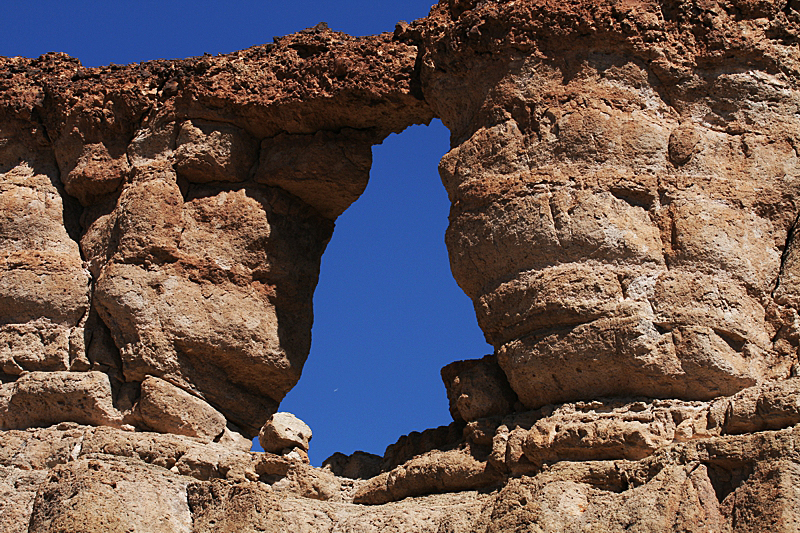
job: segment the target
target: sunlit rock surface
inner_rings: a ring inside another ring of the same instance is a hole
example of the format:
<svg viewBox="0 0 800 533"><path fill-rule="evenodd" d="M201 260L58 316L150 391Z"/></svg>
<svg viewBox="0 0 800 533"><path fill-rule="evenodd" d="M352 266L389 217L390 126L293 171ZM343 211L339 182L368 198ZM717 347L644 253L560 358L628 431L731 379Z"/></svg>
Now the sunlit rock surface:
<svg viewBox="0 0 800 533"><path fill-rule="evenodd" d="M800 516L800 416L798 206L800 179L800 6L793 0L440 1L425 20L398 24L393 33L355 38L318 26L235 54L87 69L63 53L0 61L0 530L23 533L67 531L372 531L491 532L524 531L796 531ZM451 149L438 167L452 205L446 239L454 278L471 300L493 355L451 363L441 372L454 423L401 436L382 456L334 454L321 469L307 463L308 439L269 447L284 455L246 451L302 373L311 342L312 299L323 254L337 218L367 187L372 147L391 133L436 117L451 130Z"/></svg>

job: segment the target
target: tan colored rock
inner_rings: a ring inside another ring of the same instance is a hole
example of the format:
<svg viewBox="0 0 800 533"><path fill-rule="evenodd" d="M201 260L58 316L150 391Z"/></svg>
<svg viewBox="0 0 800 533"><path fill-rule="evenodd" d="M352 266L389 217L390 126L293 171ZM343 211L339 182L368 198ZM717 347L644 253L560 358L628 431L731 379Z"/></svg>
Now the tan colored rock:
<svg viewBox="0 0 800 533"><path fill-rule="evenodd" d="M788 380L767 384L761 387L746 389L731 397L720 401L726 407L723 433L728 434L736 434L749 433L771 429L781 429L800 423L800 378L796 377Z"/></svg>
<svg viewBox="0 0 800 533"><path fill-rule="evenodd" d="M119 426L122 422L122 415L113 407L111 387L108 376L100 372L31 372L23 375L10 388L7 411L0 414L0 422L5 429L47 426L64 421L70 421L82 424ZM6 395L8 385L2 385Z"/></svg>
<svg viewBox="0 0 800 533"><path fill-rule="evenodd" d="M336 531L352 532L361 531L395 533L412 531L426 533L445 531L456 533L467 533L485 529L486 519L481 511L489 501L485 495L474 492L429 496L420 501L398 502L376 507L320 501L293 497L283 497L260 483L241 483L233 486L219 481L189 485L188 496L193 515L195 531L199 533L247 529L272 533L288 531L307 533L332 533ZM261 512L267 508L271 512Z"/></svg>
<svg viewBox="0 0 800 533"><path fill-rule="evenodd" d="M479 360L456 361L442 368L441 375L445 385L450 406L450 413L455 421L471 421L497 415L504 415L512 411L517 398L515 394L511 389L503 372L497 363L496 356L488 355Z"/></svg>
<svg viewBox="0 0 800 533"><path fill-rule="evenodd" d="M215 478L232 479L239 481L246 480L257 481L260 475L256 472L256 463L252 455L246 452L236 451L218 443L211 443L205 446L198 446L190 448L175 465L176 470L183 475L202 480L206 480Z"/></svg>
<svg viewBox="0 0 800 533"><path fill-rule="evenodd" d="M25 162L8 169L0 168L0 275L0 373L19 376L23 371L69 370L76 351L70 344L71 334L81 335L81 322L89 307L89 277L83 266L77 244L66 231L75 221L64 217L72 212L61 198L55 169L46 163L34 168Z"/></svg>
<svg viewBox="0 0 800 533"><path fill-rule="evenodd" d="M325 217L335 219L360 196L366 187L372 160L371 146L366 136L353 130L344 130L335 134L321 131L313 135L282 135L262 141L259 166L256 176L256 181L281 188L298 197L316 209Z"/></svg>
<svg viewBox="0 0 800 533"><path fill-rule="evenodd" d="M617 406L612 402L597 402L564 406L537 421L529 431L523 447L524 454L532 464L540 466L544 463L566 460L643 459L666 445L695 438L707 438L721 434L722 427L708 427L708 405L700 402L691 403L662 401L649 404L638 402Z"/></svg>
<svg viewBox="0 0 800 533"><path fill-rule="evenodd" d="M382 504L403 499L407 497L447 491L460 491L471 490L498 483L503 477L488 463L475 458L466 450L452 450L448 451L434 451L418 456L388 472L383 473L371 479L365 484L359 487L353 499L354 503L371 504Z"/></svg>
<svg viewBox="0 0 800 533"><path fill-rule="evenodd" d="M252 440L244 436L236 426L228 425L223 431L222 435L218 440L219 443L231 449L247 452L251 450L253 445Z"/></svg>
<svg viewBox="0 0 800 533"><path fill-rule="evenodd" d="M48 475L46 471L42 470L29 471L11 467L0 466L0 530L6 533L29 533L28 526L33 507L34 499L39 488L46 480Z"/></svg>
<svg viewBox="0 0 800 533"><path fill-rule="evenodd" d="M135 387L149 375L165 379L211 403L246 435L254 436L299 377L310 346L311 308L321 255L332 233L332 220L363 192L371 160L371 146L412 124L428 122L433 116L413 83L417 47L393 40L390 34L357 39L321 28L279 39L276 43L221 59L152 63L145 67L86 69L64 54L48 54L38 59L2 58L4 100L0 105L0 208L0 312L0 374L5 382L25 371L102 371L110 376L114 400L126 411L132 407ZM267 169L255 179L261 142L288 138L298 168L280 167L274 155L264 158ZM234 85L226 73L232 64L245 66ZM327 73L333 62L337 64L334 85ZM88 263L91 279L83 267L81 251ZM366 52L376 60L360 62ZM81 239L80 253L71 237Z"/></svg>
<svg viewBox="0 0 800 533"><path fill-rule="evenodd" d="M192 182L236 182L245 181L256 159L258 147L256 141L246 132L232 125L198 120L190 120L181 124L176 141L177 148L174 153L175 168L179 176L183 177Z"/></svg>
<svg viewBox="0 0 800 533"><path fill-rule="evenodd" d="M524 477L512 480L498 495L488 532L504 532L534 525L540 532L619 531L632 527L639 531L723 531L727 524L719 509L713 486L708 477L706 467L698 465L665 468L645 485L630 488L620 493L601 486L596 488L589 478L575 481L545 474L532 479Z"/></svg>
<svg viewBox="0 0 800 533"><path fill-rule="evenodd" d="M206 441L210 441L220 437L225 429L226 421L224 416L211 406L202 400L163 380L150 376L141 383L141 395L137 405L136 414L147 427L160 432L197 437Z"/></svg>
<svg viewBox="0 0 800 533"><path fill-rule="evenodd" d="M762 531L791 531L797 529L800 500L800 464L790 461L775 460L759 463L753 468L754 472L750 475L726 497L721 506L724 513L729 516L735 531L744 533Z"/></svg>
<svg viewBox="0 0 800 533"><path fill-rule="evenodd" d="M765 2L738 17L714 3L702 36L671 24L685 15L685 6L640 2L633 4L583 2L559 5L528 1L510 4L441 2L427 20L397 31L423 46L421 81L425 98L451 131L452 148L439 166L452 206L446 240L454 277L474 303L478 320L515 392L527 408L611 396L641 395L702 401L787 375L797 351L773 340L776 331L790 329L791 323L764 320L768 306L792 303L792 245L797 208L791 201L800 182L800 159L794 143L800 123L792 112L800 98L794 79L798 55L760 23L773 15L777 34L793 34L797 23L793 14L782 18L777 3ZM733 34L740 41L735 54L726 43ZM758 59L742 51L758 49ZM506 24L508 31L488 31Z"/></svg>
<svg viewBox="0 0 800 533"><path fill-rule="evenodd" d="M33 531L41 532L76 531L91 531L124 532L133 531L167 533L190 533L192 529L191 513L186 498L186 488L189 480L160 468L121 458L104 458L83 459L54 467L47 481L40 488L34 503L29 527Z"/></svg>
<svg viewBox="0 0 800 533"><path fill-rule="evenodd" d="M276 453L280 453L284 450L297 447L305 451L309 450L309 442L312 437L312 431L304 422L290 413L284 412L279 412L273 414L267 421L262 428L259 434L259 443L265 452Z"/></svg>
<svg viewBox="0 0 800 533"><path fill-rule="evenodd" d="M90 69L62 54L0 60L0 416L3 425L58 424L49 428L0 432L2 512L32 531L493 531L792 531L798 523L798 445L796 373L800 335L796 201L800 179L798 5L782 0L503 2L442 0L425 20L398 24L395 33L355 39L320 26L233 55ZM406 436L387 449L381 474L369 480L344 479L309 466L300 447L283 455L257 454L192 437L80 426L63 420L119 425L134 402L138 383L154 375L211 404L246 434L254 435L299 377L310 344L311 304L321 255L335 219L364 188L371 144L435 115L450 128L452 149L442 160L440 172L452 205L446 238L454 277L473 301L479 322L521 404L535 410L500 416L484 395L491 389L458 377L461 423Z"/></svg>
<svg viewBox="0 0 800 533"><path fill-rule="evenodd" d="M297 380L310 345L311 300L319 269L319 258L331 227L297 202L276 191L201 189L185 203L171 170L159 162L143 168L139 180L123 190L117 210L93 223L83 240L83 247L98 273L95 296L98 309L120 351L123 372L127 381L139 381L150 375L166 378L212 403L246 434L253 435ZM138 264L139 257L155 263L151 268Z"/></svg>

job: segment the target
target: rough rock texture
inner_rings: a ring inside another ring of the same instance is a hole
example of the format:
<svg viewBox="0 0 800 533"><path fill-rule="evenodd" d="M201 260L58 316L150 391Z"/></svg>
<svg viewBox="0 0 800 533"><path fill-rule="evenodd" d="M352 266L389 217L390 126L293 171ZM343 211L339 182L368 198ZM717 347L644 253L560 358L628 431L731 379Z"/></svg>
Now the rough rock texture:
<svg viewBox="0 0 800 533"><path fill-rule="evenodd" d="M259 442L265 452L279 453L284 449L289 449L297 447L307 452L309 448L309 442L312 437L312 431L304 422L290 413L282 412L278 412L273 414L267 421L262 428L259 434Z"/></svg>
<svg viewBox="0 0 800 533"><path fill-rule="evenodd" d="M231 55L86 69L64 54L0 59L0 494L0 529L11 531L431 531L436 533L530 531L797 531L800 523L800 316L800 206L800 5L794 0L441 0L426 19L397 25L394 34L355 38L319 26ZM307 437L268 445L281 454L248 452L248 445L299 378L310 346L313 290L335 219L365 190L373 146L391 133L438 116L451 131L451 147L438 168L452 205L446 239L454 278L473 301L478 321L495 353L483 359L454 362L442 371L454 423L404 436L378 456L334 456L322 470L307 465Z"/></svg>
<svg viewBox="0 0 800 533"><path fill-rule="evenodd" d="M27 372L14 382L3 385L5 399L0 399L0 428L15 429L49 425L64 421L68 421L86 424L117 426L122 423L122 415L113 407L111 386L107 375L101 372Z"/></svg>
<svg viewBox="0 0 800 533"><path fill-rule="evenodd" d="M456 421L470 421L495 415L503 415L512 411L517 399L510 387L507 378L498 364L495 356L489 355L479 360L456 361L442 368L441 373L447 392L451 414Z"/></svg>
<svg viewBox="0 0 800 533"><path fill-rule="evenodd" d="M226 423L223 415L198 398L160 379L151 376L141 383L141 396L137 404L136 414L144 425L156 431L201 438L210 441L220 436L225 429Z"/></svg>
<svg viewBox="0 0 800 533"><path fill-rule="evenodd" d="M406 36L425 40L421 77L424 96L451 131L453 148L443 159L439 169L452 203L447 240L454 277L472 300L481 326L513 388L526 408L605 396L645 396L707 400L767 380L786 377L796 358L796 309L789 304L791 257L800 169L797 108L797 6L786 2L488 2L476 3L440 2L424 25L405 29Z"/></svg>
<svg viewBox="0 0 800 533"><path fill-rule="evenodd" d="M337 476L354 479L369 479L381 473L381 469L383 457L363 451L357 451L348 456L340 452L336 452L330 457L323 461L322 467L330 469Z"/></svg>
<svg viewBox="0 0 800 533"><path fill-rule="evenodd" d="M487 448L475 429L467 427L459 445L449 450L430 450L368 480L338 477L326 468L317 470L303 461L273 454L241 451L198 438L64 423L48 428L0 432L0 490L9 496L3 500L0 523L10 531L152 531L403 531L502 532L534 527L534 531L739 531L763 531L766 523L775 531L792 531L800 517L798 510L800 393L796 379L785 382L782 390L763 386L711 402L668 401L573 404L507 416ZM564 456L542 459L538 429L559 420L568 436L570 417L577 415L592 421L605 420L618 431L572 433L574 438L595 439L595 447L552 440L552 450L562 449ZM748 433L733 435L726 429L736 405L741 405L739 419L756 420L759 406L778 397L785 399L781 425L795 425L786 429L757 431L759 422L738 428ZM513 473L495 458L499 438L515 423L528 437L526 470ZM674 430L675 436L647 449L642 446L643 428L669 424L665 411L685 420L722 422L703 434ZM597 437L625 435L610 447ZM639 422L638 434L625 431L632 421ZM638 413L638 419L622 416L618 413Z"/></svg>
<svg viewBox="0 0 800 533"><path fill-rule="evenodd" d="M115 401L124 410L133 407L140 383L155 375L211 404L248 436L253 436L299 377L310 346L311 304L322 254L333 229L332 221L364 191L371 162L371 145L413 123L428 122L433 115L414 86L416 47L393 40L390 34L357 39L319 27L232 55L87 69L66 55L50 54L37 59L3 58L0 113L0 238L0 372L9 380L25 371L101 370L110 376ZM369 55L374 61L354 61Z"/></svg>

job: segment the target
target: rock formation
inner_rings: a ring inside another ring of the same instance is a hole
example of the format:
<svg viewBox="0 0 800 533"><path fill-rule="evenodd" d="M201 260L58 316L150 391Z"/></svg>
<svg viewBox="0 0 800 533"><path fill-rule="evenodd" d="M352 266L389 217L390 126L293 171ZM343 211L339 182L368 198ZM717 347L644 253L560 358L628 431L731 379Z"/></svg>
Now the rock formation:
<svg viewBox="0 0 800 533"><path fill-rule="evenodd" d="M399 24L393 34L354 38L319 26L231 55L88 69L63 54L0 59L0 430L0 530L16 532L97 531L796 531L800 515L800 317L800 250L796 228L800 210L800 6L795 0L516 0L441 0L424 20ZM313 291L334 220L365 190L372 146L390 134L438 116L451 131L451 148L439 168L452 205L446 238L454 278L470 298L494 355L448 365L442 372L454 424L403 436L383 455L333 456L321 470L305 463L306 441L286 455L248 452L250 442L299 378L309 350Z"/></svg>

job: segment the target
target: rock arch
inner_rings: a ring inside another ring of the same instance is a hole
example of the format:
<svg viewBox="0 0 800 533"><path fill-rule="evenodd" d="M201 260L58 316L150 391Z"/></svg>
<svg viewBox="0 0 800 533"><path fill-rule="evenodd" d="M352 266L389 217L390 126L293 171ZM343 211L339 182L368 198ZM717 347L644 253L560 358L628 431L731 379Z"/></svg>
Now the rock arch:
<svg viewBox="0 0 800 533"><path fill-rule="evenodd" d="M383 470L349 496L357 503L378 504L427 493L501 484L494 512L507 522L571 523L562 509L551 517L547 502L559 499L546 467L552 462L588 517L615 529L613 508L634 517L639 486L656 487L659 508L690 509L650 528L728 527L738 511L729 495L773 487L776 471L797 485L796 430L771 431L758 441L745 433L782 429L797 422L798 339L796 234L800 155L798 148L798 15L796 3L779 0L714 2L484 2L442 0L423 21L398 25L394 33L356 39L318 27L231 55L87 70L65 55L0 59L5 93L0 108L0 189L2 241L0 426L17 429L65 422L167 431L230 444L253 434L299 377L308 351L312 292L333 221L363 190L369 171L369 147L391 133L439 116L451 131L451 148L439 168L452 204L447 240L454 277L472 301L497 358L458 364L444 372L460 434L447 430L399 441ZM264 457L226 466L184 452L179 471L201 478L291 479L286 461ZM502 407L480 410L489 383L511 394ZM200 516L219 504L205 485L191 496ZM325 493L314 480L303 495ZM785 469L763 460L785 456ZM741 509L765 505L754 495ZM542 475L531 486L520 474ZM587 459L610 460L592 470Z"/></svg>

